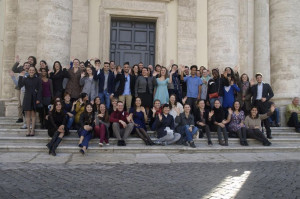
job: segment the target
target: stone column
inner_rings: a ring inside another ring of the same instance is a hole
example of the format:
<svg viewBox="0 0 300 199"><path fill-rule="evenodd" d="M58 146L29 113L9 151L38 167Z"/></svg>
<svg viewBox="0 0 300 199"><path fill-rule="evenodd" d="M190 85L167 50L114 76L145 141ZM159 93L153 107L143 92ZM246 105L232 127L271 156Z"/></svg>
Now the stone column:
<svg viewBox="0 0 300 199"><path fill-rule="evenodd" d="M39 29L38 30L38 35L37 56L39 60L42 59L46 60L51 69L54 61L58 60L64 65L69 64L70 56L71 36L72 20L72 16L73 0L45 0L39 1L38 20Z"/></svg>
<svg viewBox="0 0 300 199"><path fill-rule="evenodd" d="M270 83L270 45L269 18L269 0L255 0L254 5L255 3L254 15L255 19L254 20L255 25L254 38L255 43L254 44L254 74L258 72L262 73L264 82L269 83Z"/></svg>
<svg viewBox="0 0 300 199"><path fill-rule="evenodd" d="M271 81L273 90L275 94L274 99L277 103L277 104L282 105L291 103L292 97L300 96L300 85L299 87L300 79L300 23L299 19L300 1L298 0L287 0L283 1L279 0L270 0L270 28L271 58Z"/></svg>
<svg viewBox="0 0 300 199"><path fill-rule="evenodd" d="M238 29L239 11L239 4L238 0L209 0L208 3L208 64L209 68L213 68L218 67L221 71L226 67L233 67L238 64L238 43L239 33Z"/></svg>

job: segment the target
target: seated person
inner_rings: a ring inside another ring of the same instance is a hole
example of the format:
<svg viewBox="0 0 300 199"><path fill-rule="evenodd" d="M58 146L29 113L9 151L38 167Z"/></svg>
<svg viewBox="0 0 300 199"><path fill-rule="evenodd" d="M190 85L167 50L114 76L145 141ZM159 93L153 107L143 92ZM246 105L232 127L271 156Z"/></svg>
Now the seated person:
<svg viewBox="0 0 300 199"><path fill-rule="evenodd" d="M126 140L131 133L134 127L134 125L131 121L131 119L128 112L124 111L124 104L122 101L118 101L117 106L117 110L111 113L109 121L112 123L112 127L114 136L116 137L118 141L117 145L120 146L126 146Z"/></svg>
<svg viewBox="0 0 300 199"><path fill-rule="evenodd" d="M286 112L286 117L287 123L289 127L295 127L296 131L296 132L300 133L300 112L299 97L295 97L292 102L292 104L287 105Z"/></svg>
<svg viewBox="0 0 300 199"><path fill-rule="evenodd" d="M153 124L155 120L157 115L160 113L162 113L161 103L160 100L156 99L157 100L154 100L153 108L149 110L148 117L150 121L149 120L149 125L151 129L152 130L154 131L155 129L153 128Z"/></svg>
<svg viewBox="0 0 300 199"><path fill-rule="evenodd" d="M280 127L280 117L279 108L276 107L274 113L268 118L270 125L270 127ZM273 104L273 102L270 103Z"/></svg>
<svg viewBox="0 0 300 199"><path fill-rule="evenodd" d="M109 129L110 125L109 120L108 111L106 108L105 104L100 104L99 109L99 110L95 112L95 122L94 133L94 137L98 137L100 138L99 145L101 147L103 147L103 142L105 142L107 146L108 144L109 146Z"/></svg>
<svg viewBox="0 0 300 199"><path fill-rule="evenodd" d="M160 113L157 115L153 124L153 128L156 129L157 135L158 140L155 141L155 144L162 145L167 145L172 144L176 142L180 139L181 135L179 133L175 133L174 130L174 118L169 113L170 109L168 104L164 104L162 108L162 113Z"/></svg>
<svg viewBox="0 0 300 199"><path fill-rule="evenodd" d="M261 121L268 118L271 114L272 115L275 109L274 103L271 107L271 111L267 113L263 114L258 114L258 108L254 106L254 107L251 108L250 115L248 115L245 119L244 123L246 127L247 131L247 137L256 139L257 140L263 143L264 146L269 146L272 144L265 136L260 130L261 126Z"/></svg>
<svg viewBox="0 0 300 199"><path fill-rule="evenodd" d="M200 129L199 138L202 138L205 132L208 140L208 144L209 146L213 145L211 139L211 133L209 125L211 121L211 120L207 119L209 118L209 110L207 109L205 109L205 100L201 99L203 100L198 100L196 105L197 107L197 108L194 113L194 115L195 125ZM211 115L212 117L212 112Z"/></svg>
<svg viewBox="0 0 300 199"><path fill-rule="evenodd" d="M197 133L198 129L194 124L194 117L191 113L191 108L189 104L185 104L184 107L184 112L182 113L181 114L179 110L177 110L177 115L175 119L175 122L179 125L176 127L176 131L179 132L180 132L181 136L184 136L185 138L185 145L187 145L187 141L191 148L196 148L196 147L193 140L193 135Z"/></svg>

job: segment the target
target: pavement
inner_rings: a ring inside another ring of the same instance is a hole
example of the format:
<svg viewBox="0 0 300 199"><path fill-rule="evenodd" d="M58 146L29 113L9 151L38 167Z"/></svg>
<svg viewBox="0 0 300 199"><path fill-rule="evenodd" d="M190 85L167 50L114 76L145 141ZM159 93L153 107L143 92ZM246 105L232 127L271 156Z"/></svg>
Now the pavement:
<svg viewBox="0 0 300 199"><path fill-rule="evenodd" d="M191 154L185 153L142 153L132 154L122 153L106 154L92 153L88 155L60 153L54 158L45 153L27 153L0 153L0 198L8 199L13 198L31 199L38 198L117 198L149 199L164 198L170 199L185 198L197 199L202 198L239 198L293 199L300 198L300 153L294 153L211 153L195 153Z"/></svg>

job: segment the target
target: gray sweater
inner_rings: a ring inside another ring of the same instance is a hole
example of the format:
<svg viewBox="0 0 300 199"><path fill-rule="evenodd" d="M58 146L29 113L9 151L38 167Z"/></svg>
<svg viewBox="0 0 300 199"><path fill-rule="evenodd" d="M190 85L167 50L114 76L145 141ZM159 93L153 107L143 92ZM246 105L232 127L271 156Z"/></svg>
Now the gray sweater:
<svg viewBox="0 0 300 199"><path fill-rule="evenodd" d="M147 82L145 77L141 76L139 76L136 81L135 86L135 96L138 96L138 93L145 93L146 91ZM154 93L153 92L154 85L155 87L156 85L156 78L151 77L147 77L148 79L148 85L150 94Z"/></svg>
<svg viewBox="0 0 300 199"><path fill-rule="evenodd" d="M91 100L94 100L98 95L98 85L97 81L92 78L91 79L88 77L84 77L80 79L80 85L83 86L82 93L87 93Z"/></svg>

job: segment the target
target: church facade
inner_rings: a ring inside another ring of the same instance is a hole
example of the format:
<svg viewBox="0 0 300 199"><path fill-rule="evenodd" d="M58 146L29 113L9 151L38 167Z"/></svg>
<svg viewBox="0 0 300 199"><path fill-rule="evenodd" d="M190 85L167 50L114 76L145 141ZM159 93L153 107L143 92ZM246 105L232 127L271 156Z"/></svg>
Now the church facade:
<svg viewBox="0 0 300 199"><path fill-rule="evenodd" d="M83 61L96 57L103 61L115 60L116 64L122 65L124 61L130 61L130 65L142 61L145 65L152 64L168 65L172 59L177 64L205 66L211 69L217 67L221 70L227 67L234 67L238 65L240 73L247 73L251 78L257 72L263 73L263 81L271 84L275 94L274 101L280 105L290 103L292 97L300 96L300 1L296 0L0 0L0 99L12 99L15 95L14 86L8 74L14 62L16 54L20 56L22 64L31 55L36 56L38 60L46 60L51 69L54 61L59 60L66 66L72 58L78 58Z"/></svg>

